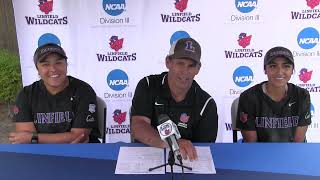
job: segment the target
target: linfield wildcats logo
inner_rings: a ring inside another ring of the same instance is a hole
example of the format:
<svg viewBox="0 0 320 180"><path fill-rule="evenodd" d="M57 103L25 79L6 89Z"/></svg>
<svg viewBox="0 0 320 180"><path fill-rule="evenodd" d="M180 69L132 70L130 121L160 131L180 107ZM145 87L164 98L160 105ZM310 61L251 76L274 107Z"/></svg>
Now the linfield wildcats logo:
<svg viewBox="0 0 320 180"><path fill-rule="evenodd" d="M123 48L124 38L119 38L118 36L114 35L109 38L109 43L108 41L109 46L112 50L111 52L109 49L109 51L101 53L97 53L97 60L100 62L117 62L121 61L122 62L127 62L134 61L138 58L136 58L137 54L136 52L131 52L135 50L132 48L128 49L121 49Z"/></svg>
<svg viewBox="0 0 320 180"><path fill-rule="evenodd" d="M299 78L303 83L307 83L310 79L311 81L312 72L314 71L310 70L312 71L308 71L306 68L302 68L300 71Z"/></svg>
<svg viewBox="0 0 320 180"><path fill-rule="evenodd" d="M307 4L307 6L308 6L312 9L313 9L320 4L320 0L306 0Z"/></svg>
<svg viewBox="0 0 320 180"><path fill-rule="evenodd" d="M49 11L50 13L53 9L53 0L39 0L39 5L38 5L40 9L40 11L44 12L45 14L49 14Z"/></svg>
<svg viewBox="0 0 320 180"><path fill-rule="evenodd" d="M173 12L169 13L161 13L161 19L163 23L190 23L199 22L200 20L200 13L194 13L192 8L193 7L189 8L188 7L188 4L189 0L175 0L173 5L175 9ZM189 11L186 11L187 7ZM195 1L197 0L193 0ZM173 6L172 7L173 10Z"/></svg>
<svg viewBox="0 0 320 180"><path fill-rule="evenodd" d="M302 20L307 21L311 19L311 20L318 19L320 18L320 10L319 8L320 0L299 0L301 1L305 1L306 3L305 5L309 8L304 8L299 11L291 11L291 19L296 20Z"/></svg>
<svg viewBox="0 0 320 180"><path fill-rule="evenodd" d="M187 8L188 0L175 0L177 1L173 4L175 4L175 8L181 12L182 12Z"/></svg>
<svg viewBox="0 0 320 180"><path fill-rule="evenodd" d="M66 16L61 16L60 12L59 14L52 13L54 12L53 4L54 5L53 0L38 0L38 4L34 6L36 14L35 16L25 16L26 21L28 25L64 25L68 24L68 17ZM38 9L37 9L38 7L41 12L39 13Z"/></svg>
<svg viewBox="0 0 320 180"><path fill-rule="evenodd" d="M126 117L127 112L121 112L121 111L120 109L116 109L113 113L114 114L113 117L114 121L118 123L120 126L124 121L125 123Z"/></svg>
<svg viewBox="0 0 320 180"><path fill-rule="evenodd" d="M124 38L119 39L118 36L112 36L110 39L109 46L110 44L110 48L111 48L117 52L122 48L123 44Z"/></svg>
<svg viewBox="0 0 320 180"><path fill-rule="evenodd" d="M251 40L252 36L252 35L247 36L247 34L245 33L240 33L239 37L238 41L237 39L239 45L243 48L245 48L249 45L250 45Z"/></svg>
<svg viewBox="0 0 320 180"><path fill-rule="evenodd" d="M319 93L320 91L320 86L316 83L319 81L310 81L312 80L312 76L314 72L314 70L306 69L308 68L303 67L299 72L298 76L301 83L295 84L298 86L307 90L308 92L313 93ZM314 77L313 79L315 79Z"/></svg>
<svg viewBox="0 0 320 180"><path fill-rule="evenodd" d="M119 109L115 109L113 113L113 121L116 123L113 123L109 126L106 127L106 134L129 134L130 132L130 125L126 123L125 124L127 112L123 112Z"/></svg>
<svg viewBox="0 0 320 180"><path fill-rule="evenodd" d="M242 47L243 48L236 48L233 50L225 50L225 56L226 58L235 59L243 59L254 58L258 58L262 57L263 53L263 50L261 49L256 49L250 45L253 38L253 35L243 32L241 32L238 36L237 43L238 45ZM248 48L246 47L251 46Z"/></svg>

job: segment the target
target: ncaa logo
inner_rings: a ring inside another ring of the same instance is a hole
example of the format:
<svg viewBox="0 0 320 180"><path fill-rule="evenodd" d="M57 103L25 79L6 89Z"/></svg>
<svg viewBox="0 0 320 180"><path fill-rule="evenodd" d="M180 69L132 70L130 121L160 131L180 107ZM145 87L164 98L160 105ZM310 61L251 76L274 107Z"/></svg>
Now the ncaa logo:
<svg viewBox="0 0 320 180"><path fill-rule="evenodd" d="M242 13L248 13L254 10L257 6L257 0L235 0L235 5L238 10Z"/></svg>
<svg viewBox="0 0 320 180"><path fill-rule="evenodd" d="M125 9L126 5L125 0L103 0L103 8L107 14L111 15L112 16L117 16L121 14Z"/></svg>
<svg viewBox="0 0 320 180"><path fill-rule="evenodd" d="M236 85L240 87L245 87L249 85L253 82L253 73L251 69L249 67L245 66L240 66L234 71L233 76L233 80Z"/></svg>
<svg viewBox="0 0 320 180"><path fill-rule="evenodd" d="M177 31L174 33L173 34L170 39L170 45L171 45L176 41L182 38L188 38L191 36L185 31Z"/></svg>
<svg viewBox="0 0 320 180"><path fill-rule="evenodd" d="M128 75L123 71L119 69L115 69L110 72L107 77L107 83L109 87L113 90L118 91L120 91L124 89L128 86Z"/></svg>
<svg viewBox="0 0 320 180"><path fill-rule="evenodd" d="M298 34L297 41L298 45L303 49L310 49L316 46L319 42L319 33L316 28L311 27L309 27L304 29Z"/></svg>
<svg viewBox="0 0 320 180"><path fill-rule="evenodd" d="M38 41L38 46L41 46L49 43L53 43L56 44L61 45L61 43L59 39L56 35L50 33L46 33L46 34L41 35Z"/></svg>

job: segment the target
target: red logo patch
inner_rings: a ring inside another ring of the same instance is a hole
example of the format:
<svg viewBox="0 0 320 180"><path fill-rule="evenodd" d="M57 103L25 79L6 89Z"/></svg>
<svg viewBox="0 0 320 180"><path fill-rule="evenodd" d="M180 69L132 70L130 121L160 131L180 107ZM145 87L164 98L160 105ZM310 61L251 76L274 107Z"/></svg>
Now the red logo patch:
<svg viewBox="0 0 320 180"><path fill-rule="evenodd" d="M241 112L240 115L240 122L241 120L244 124L248 119L248 114L247 114L243 112Z"/></svg>
<svg viewBox="0 0 320 180"><path fill-rule="evenodd" d="M179 0L181 1L177 0L176 0L175 4L175 8L181 12L183 12L187 7L188 0Z"/></svg>
<svg viewBox="0 0 320 180"><path fill-rule="evenodd" d="M114 114L113 117L114 121L118 123L120 126L126 119L126 113L128 112L121 112L121 111L120 109L116 109L113 114Z"/></svg>
<svg viewBox="0 0 320 180"><path fill-rule="evenodd" d="M180 117L180 121L184 123L187 123L189 121L190 115L189 117L186 113L182 113Z"/></svg>
<svg viewBox="0 0 320 180"><path fill-rule="evenodd" d="M303 68L300 70L299 79L305 83L306 83L311 79L312 73L314 71L311 71L313 70L309 71L305 68Z"/></svg>
<svg viewBox="0 0 320 180"><path fill-rule="evenodd" d="M40 11L45 12L43 13L47 14L53 10L53 0L39 0L39 5Z"/></svg>
<svg viewBox="0 0 320 180"><path fill-rule="evenodd" d="M119 39L118 36L112 36L110 39L110 40L109 44L111 48L117 52L122 48L123 44L124 38Z"/></svg>
<svg viewBox="0 0 320 180"><path fill-rule="evenodd" d="M317 6L319 5L320 1L320 0L306 0L307 2L307 6L308 6L312 9L313 9Z"/></svg>
<svg viewBox="0 0 320 180"><path fill-rule="evenodd" d="M245 33L240 33L238 41L238 43L241 47L245 48L249 45L250 45L251 40L252 36L252 35L247 36L247 34Z"/></svg>

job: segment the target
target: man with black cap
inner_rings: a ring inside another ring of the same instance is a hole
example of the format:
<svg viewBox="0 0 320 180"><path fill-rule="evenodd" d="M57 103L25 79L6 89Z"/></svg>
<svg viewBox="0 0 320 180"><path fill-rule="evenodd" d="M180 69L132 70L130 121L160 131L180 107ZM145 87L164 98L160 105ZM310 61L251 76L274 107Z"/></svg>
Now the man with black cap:
<svg viewBox="0 0 320 180"><path fill-rule="evenodd" d="M67 57L65 52L58 44L46 44L37 48L34 55L34 62L41 79L28 86L24 87L17 96L16 103L14 107L14 112L15 132L9 133L9 139L12 144L28 143L71 143L98 142L99 134L96 115L96 94L89 84L70 76L67 76Z"/></svg>
<svg viewBox="0 0 320 180"><path fill-rule="evenodd" d="M268 78L268 81L263 82L252 87L242 93L239 100L237 119L237 128L241 129L244 142L302 142L306 141L306 132L308 127L311 123L310 104L310 96L308 91L288 82L293 74L294 66L294 61L292 53L289 49L282 47L274 47L267 52L264 59L264 71Z"/></svg>
<svg viewBox="0 0 320 180"><path fill-rule="evenodd" d="M134 139L148 145L162 148L167 147L166 143L160 139L159 133L157 132L158 118L160 114L167 114L170 118L178 127L181 137L178 141L181 154L184 159L188 157L191 161L197 159L197 153L191 142L215 142L217 134L218 122L217 109L215 101L210 95L200 88L194 78L199 72L201 65L200 59L201 55L201 49L198 42L191 38L182 38L172 44L171 48L168 55L165 60L168 71L161 74L148 76L141 79L136 88L134 97L132 101L131 116L131 126L132 134Z"/></svg>

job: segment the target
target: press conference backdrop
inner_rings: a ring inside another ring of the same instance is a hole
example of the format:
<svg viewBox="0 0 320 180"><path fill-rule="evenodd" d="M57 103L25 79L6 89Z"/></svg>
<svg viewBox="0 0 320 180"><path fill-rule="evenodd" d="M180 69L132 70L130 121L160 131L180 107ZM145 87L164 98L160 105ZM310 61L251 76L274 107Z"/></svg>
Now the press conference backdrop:
<svg viewBox="0 0 320 180"><path fill-rule="evenodd" d="M192 37L199 41L202 47L202 65L200 73L195 77L199 84L215 99L218 109L219 121L218 142L232 142L231 117L231 105L233 101L244 90L267 79L263 69L263 57L268 49L274 46L285 46L292 50L295 57L295 71L290 82L307 89L310 93L312 103L311 107L312 123L308 129L307 136L309 142L320 142L319 116L320 104L319 98L320 56L319 42L320 18L320 0L226 0L222 1L202 0L163 0L159 1L143 0L70 0L66 1L50 0L13 0L16 26L22 71L23 84L28 85L39 79L32 59L33 53L38 46L50 42L58 43L66 50L68 57L68 74L79 78L89 83L100 97L104 99L107 105L106 142L130 141L130 130L129 111L133 94L138 81L146 75L159 73L166 70L164 61L172 42L182 37Z"/></svg>

